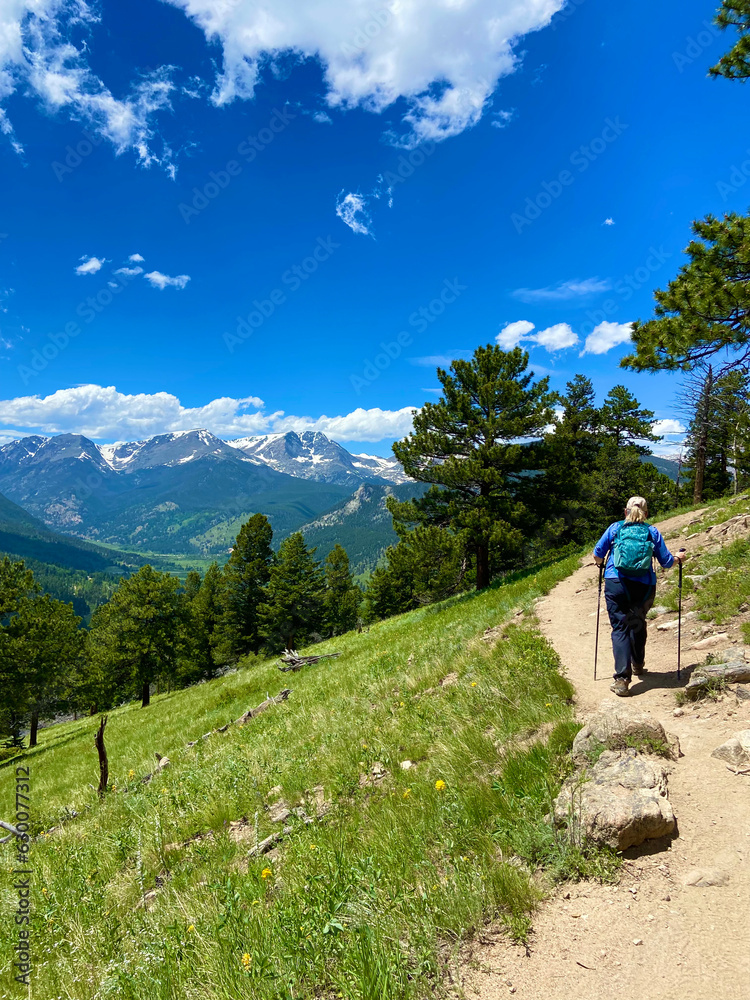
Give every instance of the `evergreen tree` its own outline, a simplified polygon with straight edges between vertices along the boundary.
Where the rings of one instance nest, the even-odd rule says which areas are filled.
[[[543,514],[544,522],[538,541],[547,548],[570,541],[582,541],[590,536],[591,513],[586,492],[586,484],[595,467],[600,445],[599,432],[600,416],[595,404],[595,393],[591,380],[580,374],[566,385],[567,393],[560,399],[563,406],[562,413],[545,439],[546,458],[542,492],[553,515]]]
[[[739,37],[732,49],[720,59],[718,63],[709,70],[711,76],[720,76],[743,81],[750,78],[750,0],[723,0],[715,19],[715,23],[722,29],[735,28]]]
[[[353,581],[348,555],[343,547],[337,544],[327,556],[324,564],[325,582],[325,620],[327,629],[335,636],[352,630],[356,627],[359,614],[359,607],[362,600],[362,593]]]
[[[633,395],[622,385],[617,385],[609,392],[599,413],[600,430],[602,435],[613,443],[616,449],[626,446],[635,448],[640,455],[650,454],[650,449],[639,443],[639,439],[650,441],[658,441],[659,437],[653,433],[654,412],[640,407],[640,405]]]
[[[257,653],[261,647],[262,639],[259,629],[258,609],[264,598],[264,588],[269,581],[272,556],[271,544],[273,533],[268,519],[263,514],[255,514],[242,526],[229,559],[224,568],[224,610],[222,630],[224,647],[231,657],[243,656],[249,652]]]
[[[277,652],[285,648],[292,649],[307,642],[312,634],[324,628],[325,608],[325,592],[324,577],[319,565],[314,559],[314,550],[307,550],[302,533],[297,532],[283,541],[270,570],[270,579],[264,593],[264,602],[258,607],[258,618],[260,633],[269,651]]]
[[[438,368],[437,375],[444,392],[438,403],[428,402],[414,417],[414,432],[392,447],[395,455],[411,478],[434,485],[424,497],[405,505],[388,504],[397,520],[418,520],[423,524],[450,528],[476,560],[476,588],[488,586],[491,574],[491,552],[497,569],[513,563],[523,547],[523,531],[530,523],[529,503],[534,487],[527,473],[541,468],[541,449],[535,444],[520,444],[520,440],[538,437],[553,418],[551,406],[556,397],[548,390],[548,378],[533,383],[533,372],[527,372],[528,354],[517,348],[509,352],[491,344],[476,350],[471,361],[457,360],[451,364],[450,373]]]
[[[711,364],[694,370],[682,391],[682,399],[692,413],[687,438],[688,449],[686,482],[695,504],[726,495],[734,482],[736,490],[746,465],[748,415],[750,392],[750,381],[746,368],[731,372],[717,378]]]
[[[429,525],[416,527],[413,531],[400,530],[401,541],[386,551],[387,566],[377,567],[370,578],[366,592],[366,618],[371,621],[384,618],[444,599],[466,588],[469,563],[463,547],[455,535],[444,529]]]
[[[215,675],[217,667],[226,661],[223,654],[224,640],[225,587],[225,579],[215,561],[207,571],[197,593],[191,602],[190,613],[190,627],[192,642],[192,658],[195,678],[207,679]]]
[[[9,743],[13,746],[22,746],[21,733],[23,726],[23,715],[25,692],[18,688],[19,680],[12,642],[8,626],[24,600],[38,593],[38,587],[31,572],[27,570],[23,562],[12,562],[6,555],[0,563],[0,731],[9,737]]]
[[[52,717],[56,712],[65,709],[75,698],[75,690],[72,683],[80,671],[84,651],[85,635],[79,628],[81,621],[70,606],[45,595],[34,594],[23,597],[16,612],[7,625],[10,655],[15,676],[12,687],[15,697],[15,716],[29,721],[30,734],[29,747],[36,747],[39,719]]]
[[[195,570],[191,570],[187,573],[183,591],[185,599],[190,603],[197,595],[201,586],[201,577],[199,572]]]
[[[691,241],[685,251],[690,259],[666,289],[655,291],[655,319],[634,323],[633,336],[636,352],[623,358],[620,364],[638,371],[673,370],[689,371],[699,364],[721,357],[722,363],[718,376],[730,369],[743,366],[750,356],[750,219],[732,212],[726,214],[722,220],[710,215],[692,224],[693,231],[699,238]]]
[[[117,590],[109,602],[97,610],[92,619],[91,634],[93,652],[110,684],[110,690],[115,691],[124,686],[129,693],[140,692],[143,708],[150,704],[150,685],[157,680],[169,682],[174,678],[177,662],[184,645],[187,617],[185,604],[181,597],[179,580],[167,573],[160,573],[147,564],[130,578],[121,580]]]

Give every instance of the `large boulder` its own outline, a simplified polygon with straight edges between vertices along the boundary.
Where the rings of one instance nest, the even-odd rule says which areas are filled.
[[[566,826],[574,842],[588,841],[620,850],[673,833],[675,828],[675,818],[667,794],[667,766],[657,758],[643,756],[634,749],[623,751],[604,751],[594,765],[575,774],[566,781],[554,805],[555,825]]]
[[[672,756],[669,749],[673,739],[667,734],[659,721],[646,713],[635,710],[624,704],[622,700],[616,701],[609,699],[602,702],[598,711],[587,719],[586,723],[576,736],[572,747],[573,759],[577,765],[584,766],[596,759],[603,748],[610,750],[621,750],[632,749]]]

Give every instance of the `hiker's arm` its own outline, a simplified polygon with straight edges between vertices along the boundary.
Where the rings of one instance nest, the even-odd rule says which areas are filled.
[[[676,555],[672,554],[667,547],[665,542],[661,534],[658,529],[652,526],[651,533],[654,544],[654,555],[661,566],[666,569],[670,568],[677,562],[682,562],[687,554],[682,550]]]
[[[598,541],[593,552],[594,561],[599,567],[604,563],[611,548],[613,539],[612,532],[612,525],[610,525]]]

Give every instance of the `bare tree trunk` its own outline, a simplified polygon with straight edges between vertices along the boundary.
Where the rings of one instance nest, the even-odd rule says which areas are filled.
[[[696,453],[694,489],[693,503],[701,503],[703,498],[709,427],[710,410],[714,379],[712,367],[709,365],[699,403],[699,411],[696,415],[699,432]]]
[[[479,544],[477,547],[477,581],[476,586],[477,590],[482,589],[490,584],[489,563],[489,547],[485,544]]]
[[[142,708],[150,705],[150,682],[145,682],[142,687]]]
[[[95,745],[98,752],[100,771],[100,779],[98,789],[98,793],[101,797],[106,793],[108,782],[108,761],[104,738],[104,733],[107,722],[107,716],[100,717],[100,725],[95,738]]]
[[[32,710],[30,724],[29,749],[37,746],[38,729],[39,719],[39,712],[37,707]]]

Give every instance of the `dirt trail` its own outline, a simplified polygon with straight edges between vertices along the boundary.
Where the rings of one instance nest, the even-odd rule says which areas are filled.
[[[668,789],[680,832],[674,841],[653,841],[628,851],[619,886],[585,883],[561,888],[539,909],[528,949],[510,944],[501,934],[488,933],[473,945],[461,972],[466,996],[493,999],[510,995],[532,1000],[589,1000],[610,997],[627,1000],[750,1000],[750,776],[733,775],[711,752],[738,730],[750,728],[750,702],[728,694],[719,702],[702,702],[675,718],[676,633],[658,632],[651,624],[647,652],[648,672],[632,683],[630,697],[617,703],[650,712],[679,737],[684,756],[672,765]],[[606,611],[602,602],[598,681],[593,679],[597,570],[591,561],[558,586],[537,608],[542,630],[555,647],[577,692],[578,713],[583,716],[613,694],[609,691],[613,668]],[[704,660],[706,653],[689,650],[701,633],[692,620],[683,627],[683,667]],[[680,530],[697,515],[691,513],[659,525],[665,535]],[[696,869],[710,876],[718,885],[690,885]],[[667,540],[672,549],[696,544]],[[730,629],[729,642],[738,640]]]

